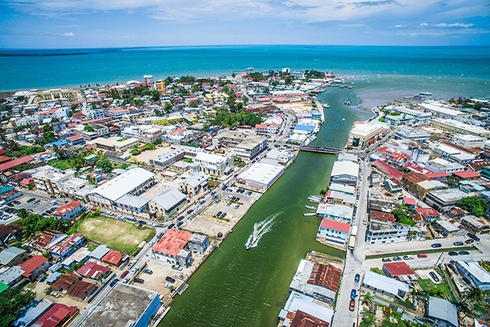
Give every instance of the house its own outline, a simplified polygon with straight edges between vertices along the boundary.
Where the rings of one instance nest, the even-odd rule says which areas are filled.
[[[41,255],[36,255],[31,258],[18,266],[24,271],[23,277],[28,278],[32,281],[39,277],[42,273],[46,272],[50,265],[47,258],[46,258]]]
[[[411,209],[415,209],[416,205],[416,200],[412,198],[406,197],[404,197],[403,200],[403,205],[404,205],[410,208]]]
[[[81,247],[83,248],[80,248],[64,260],[61,264],[63,267],[67,268],[71,268],[73,264],[78,263],[86,262],[89,258],[90,252],[86,247]]]
[[[395,216],[392,213],[374,210],[370,210],[370,214],[369,212],[370,218],[371,220],[383,222],[394,223],[396,222]]]
[[[67,137],[66,140],[67,141],[69,145],[74,146],[81,146],[86,144],[84,137],[79,135],[74,135],[76,136]]]
[[[451,237],[457,235],[460,231],[460,230],[456,225],[449,221],[445,220],[437,220],[435,227],[434,225],[434,230],[438,232],[444,236],[445,237]]]
[[[186,247],[187,244],[192,237],[192,233],[184,231],[174,229],[170,229],[157,243],[152,249],[153,255],[154,258],[165,261],[174,265],[177,264],[185,267],[189,267],[193,261],[192,254]]]
[[[459,327],[458,311],[456,306],[450,302],[444,299],[433,297],[431,296],[426,307],[425,316],[432,321],[432,326],[443,327]]]
[[[280,310],[279,317],[280,319],[284,320],[283,326],[293,326],[297,327],[302,326],[309,326],[328,327],[331,323],[333,318],[334,312],[333,310],[323,305],[318,304],[313,297],[302,294],[292,290],[285,304],[283,309]],[[297,323],[300,322],[306,323],[306,325],[293,325],[293,322]],[[320,323],[317,325],[308,325],[312,321]]]
[[[34,323],[31,327],[61,327],[66,323],[80,311],[76,306],[68,306],[64,304],[60,303],[56,303],[45,313],[36,321]]]
[[[366,232],[366,242],[369,244],[382,244],[387,243],[402,242],[406,241],[406,240],[410,227],[399,223],[372,220],[372,218],[369,222],[368,228]]]
[[[208,188],[207,189],[208,176],[201,172],[197,172],[187,177],[185,180],[179,183],[179,191],[190,196],[194,196],[195,195],[206,192]]]
[[[106,245],[102,244],[103,245],[100,245],[93,251],[88,255],[92,258],[100,261],[110,250]]]
[[[434,209],[432,208],[416,208],[415,207],[414,212],[422,215],[427,221],[431,222],[440,218],[441,214]]]
[[[65,274],[62,276],[51,285],[51,289],[55,290],[56,291],[66,291],[73,285],[80,280],[81,280],[81,277],[76,274],[72,273],[73,274]]]
[[[178,211],[182,207],[189,202],[188,197],[174,188],[171,188],[156,196],[149,201],[148,206],[151,214],[161,217],[167,217]]]
[[[79,281],[78,281],[69,288],[68,293],[69,296],[76,299],[83,300],[94,292],[97,288],[95,284],[81,280]]]
[[[70,220],[75,217],[79,214],[84,211],[83,203],[79,201],[71,200],[69,202],[59,207],[52,213],[53,217],[54,217],[61,220]]]
[[[455,177],[459,180],[477,180],[481,177],[479,173],[471,171],[461,171],[459,172],[454,172],[453,175]]]
[[[28,254],[26,250],[15,247],[8,247],[0,253],[0,265],[5,266],[11,267],[20,264],[24,262],[29,258]]]
[[[477,287],[484,291],[490,290],[490,272],[487,271],[476,262],[472,260],[459,260],[455,262],[457,268],[460,273],[465,279],[468,282],[476,287]]]
[[[366,271],[361,287],[371,291],[376,295],[382,295],[392,299],[396,297],[404,298],[409,291],[409,285],[403,282],[398,281],[392,278],[387,277],[376,273],[371,271]]]
[[[490,226],[489,225],[486,221],[485,219],[482,219],[475,216],[472,216],[468,215],[470,216],[466,216],[461,219],[461,225],[467,230],[471,233],[476,234],[484,232],[488,232]]]
[[[0,273],[0,283],[2,283],[8,286],[12,286],[21,281],[25,272],[18,266],[13,266],[7,270]]]
[[[87,278],[99,281],[102,280],[107,277],[110,273],[111,272],[109,267],[103,266],[98,264],[94,262],[86,262],[85,265],[78,269],[77,272],[80,275]]]
[[[115,250],[110,250],[102,259],[101,261],[105,263],[113,265],[117,267],[121,265],[124,257],[119,251]]]
[[[70,255],[82,246],[85,242],[85,238],[81,234],[75,233],[64,238],[59,242],[49,247],[49,251],[54,257],[58,257],[64,259]]]
[[[44,252],[49,252],[49,249],[57,244],[67,237],[67,235],[58,231],[50,230],[52,231],[45,231],[41,233],[34,236],[30,241],[29,245],[39,251]]]
[[[392,262],[383,264],[382,271],[389,277],[394,278],[400,281],[405,282],[409,282],[418,280],[418,276],[410,267],[405,261],[401,261],[399,262]]]
[[[350,225],[349,223],[342,222],[329,219],[323,219],[319,227],[317,234],[317,238],[325,238],[325,242],[331,243],[342,246],[346,244],[347,239],[349,235]]]

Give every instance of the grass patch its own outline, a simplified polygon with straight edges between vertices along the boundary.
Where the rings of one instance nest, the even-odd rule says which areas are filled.
[[[439,253],[444,252],[455,251],[459,252],[464,250],[469,251],[475,250],[476,249],[472,246],[469,246],[465,247],[458,247],[446,248],[442,249],[442,248],[429,249],[422,251],[400,252],[394,253],[390,253],[371,255],[366,255],[366,259],[376,259],[395,256],[414,255],[416,255],[420,253],[430,254],[431,253]]]
[[[420,279],[419,277],[418,283],[422,289],[432,295],[435,295],[440,292],[443,294],[448,295],[446,296],[451,297],[451,293],[448,286],[443,282],[442,282],[438,284],[433,283],[433,281],[429,279]]]
[[[70,168],[68,164],[68,160],[60,160],[57,159],[49,161],[48,165],[49,165],[56,168],[63,170],[68,170],[66,169]]]
[[[124,253],[135,254],[139,251],[138,245],[143,241],[148,242],[155,234],[154,229],[148,228],[102,216],[99,216],[91,218],[87,218],[78,222],[77,231],[90,240],[101,244],[105,244],[109,247]]]

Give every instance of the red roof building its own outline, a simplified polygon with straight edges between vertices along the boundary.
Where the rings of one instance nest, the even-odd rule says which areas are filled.
[[[344,233],[348,233],[350,229],[350,224],[330,219],[323,219],[321,223],[321,227],[323,228],[330,229],[335,231],[339,231]]]
[[[66,274],[62,276],[51,285],[52,290],[60,291],[67,290],[78,281],[82,278],[81,277],[73,273],[74,274]]]
[[[373,210],[370,211],[370,216],[371,220],[373,220],[385,222],[389,222],[393,223],[397,221],[396,220],[393,214],[391,213]]]
[[[403,204],[406,206],[410,206],[408,207],[412,206],[415,207],[416,205],[416,200],[412,198],[406,197],[403,198]]]
[[[321,319],[300,310],[297,310],[293,312],[288,312],[286,317],[290,320],[289,327],[328,327],[329,323]]]
[[[85,265],[77,270],[77,273],[82,276],[90,279],[97,280],[101,280],[110,274],[110,268],[105,266],[100,265],[94,262],[87,262]]]
[[[34,327],[57,327],[62,326],[73,316],[78,313],[79,309],[75,306],[69,306],[60,303],[56,303],[43,315],[31,326]]]
[[[120,252],[115,250],[110,250],[101,260],[102,262],[116,266],[120,266],[122,262],[123,256]]]
[[[55,218],[63,220],[69,220],[77,216],[77,215],[83,211],[83,203],[79,201],[72,200],[57,208],[52,214]]]
[[[430,208],[416,208],[413,210],[417,213],[422,215],[426,220],[430,221],[441,218],[440,217],[440,213],[435,210],[436,209]]]
[[[84,244],[85,240],[83,235],[76,233],[68,236],[64,239],[58,243],[50,247],[49,250],[52,255],[56,257],[66,258],[78,249]]]
[[[81,280],[77,282],[68,290],[68,295],[75,298],[83,300],[88,296],[93,293],[96,289],[97,288],[95,284]]]
[[[399,180],[402,178],[403,174],[394,167],[378,159],[372,164],[375,166],[384,173],[388,175],[389,178]]]
[[[307,282],[309,284],[315,285],[322,286],[335,292],[337,292],[339,286],[342,273],[342,270],[330,264],[326,265],[318,263],[314,263],[310,276]]]
[[[26,156],[16,159],[0,164],[0,172],[6,171],[19,165],[27,163],[33,160],[34,160],[34,158],[30,156]]]
[[[459,172],[454,172],[453,175],[460,180],[476,180],[480,178],[480,174],[476,172],[470,171],[461,171]]]
[[[23,277],[28,278],[33,278],[31,279],[37,278],[40,274],[44,272],[48,269],[49,265],[47,258],[46,258],[41,255],[36,255],[31,258],[25,262],[19,265],[18,265],[24,272]]]
[[[385,274],[389,277],[397,279],[403,282],[407,282],[414,281],[418,280],[418,276],[410,267],[405,261],[398,262],[384,263],[382,269]]]
[[[153,247],[153,251],[158,252],[162,254],[174,257],[178,255],[178,254],[185,246],[192,236],[192,233],[187,232],[179,230],[171,229],[165,234],[157,244]]]
[[[450,175],[445,172],[430,172],[425,174],[426,177],[432,180],[446,180],[446,178]]]

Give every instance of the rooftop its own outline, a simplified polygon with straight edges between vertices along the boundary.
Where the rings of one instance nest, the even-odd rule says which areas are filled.
[[[70,212],[79,206],[83,204],[81,203],[83,202],[72,200],[67,203],[59,207],[52,213],[54,217],[55,216],[63,216]]]
[[[405,283],[396,280],[370,271],[366,271],[363,281],[363,284],[386,292],[392,294],[397,295],[400,290],[408,294],[409,289],[409,285]]]
[[[371,210],[370,213],[370,217],[372,220],[388,222],[394,223],[396,220],[393,214],[388,212],[384,212],[375,210]]]
[[[48,261],[47,258],[46,258],[41,255],[36,255],[31,258],[25,262],[19,265],[20,268],[25,271],[24,277],[26,277],[30,276],[30,273],[43,264]]]
[[[396,262],[384,263],[383,265],[384,267],[391,275],[395,277],[405,275],[412,275],[416,276],[416,274],[406,262],[402,261],[400,262]]]
[[[316,212],[318,215],[325,215],[335,217],[343,218],[348,220],[352,219],[353,212],[353,208],[351,207],[341,205],[333,204],[319,204],[319,205]]]
[[[181,249],[183,249],[192,236],[192,233],[184,231],[174,229],[170,229],[153,248],[153,251],[161,253],[165,255],[174,257],[177,256]]]
[[[330,264],[326,265],[318,263],[314,263],[310,276],[307,283],[310,284],[322,286],[327,288],[335,292],[337,292],[340,283],[340,279],[342,274],[342,270]]]
[[[430,317],[449,322],[452,326],[457,327],[459,326],[458,317],[458,311],[456,306],[450,302],[444,299],[433,297],[431,296],[429,299],[429,303],[427,309],[427,315]]]
[[[348,233],[350,229],[350,225],[351,224],[342,222],[329,219],[323,219],[321,223],[321,227],[324,228],[331,229],[336,231],[340,231],[346,233]]]
[[[85,265],[77,270],[77,273],[85,277],[87,277],[93,279],[97,279],[102,275],[110,271],[110,268],[105,266],[100,265],[94,262],[87,262]]]
[[[187,198],[187,196],[176,189],[175,188],[171,188],[151,199],[151,202],[155,202],[166,210],[168,210]]]

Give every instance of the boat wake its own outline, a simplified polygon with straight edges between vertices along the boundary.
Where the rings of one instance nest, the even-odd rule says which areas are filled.
[[[278,212],[257,223],[254,224],[254,228],[252,233],[250,235],[246,242],[245,246],[247,250],[251,248],[255,247],[259,244],[258,243],[262,237],[264,235],[271,230],[272,227],[277,216],[283,212]]]

